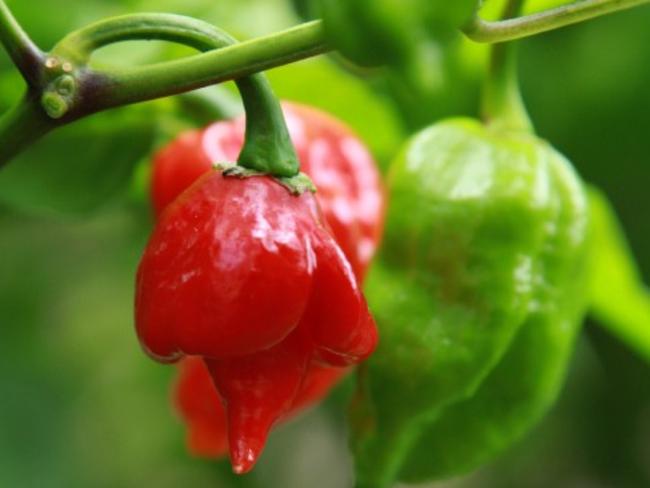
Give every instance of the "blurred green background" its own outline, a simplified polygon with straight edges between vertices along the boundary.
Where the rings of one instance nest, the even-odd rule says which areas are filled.
[[[153,150],[198,119],[180,100],[163,100],[99,115],[51,134],[0,173],[0,487],[134,487],[148,484],[164,487],[349,487],[351,466],[346,443],[345,411],[350,380],[322,406],[274,432],[256,471],[245,479],[235,479],[223,463],[194,459],[185,452],[183,428],[168,402],[173,369],[152,363],[140,350],[131,324],[134,271],[152,223],[146,200],[147,159]],[[584,178],[604,189],[616,207],[646,282],[650,276],[650,28],[650,8],[645,7],[535,37],[520,44],[522,90],[538,132],[572,160]],[[566,386],[556,407],[533,432],[495,463],[466,478],[434,486],[475,487],[650,487],[650,365],[590,321],[579,343]],[[457,48],[462,55],[461,79],[430,93],[426,112],[413,113],[394,101],[394,85],[380,72],[353,73],[340,60],[322,57],[268,72],[279,96],[323,107],[352,125],[371,148],[384,168],[410,130],[439,117],[474,112],[486,49],[466,43]],[[289,0],[8,0],[15,15],[43,48],[48,48],[70,30],[106,16],[141,11],[159,11],[187,14],[210,21],[244,39],[298,23]],[[161,43],[138,43],[107,48],[97,56],[96,63],[136,64],[188,53]],[[3,52],[0,56],[0,108],[5,109],[21,94],[21,83]],[[533,8],[559,2],[537,1]]]

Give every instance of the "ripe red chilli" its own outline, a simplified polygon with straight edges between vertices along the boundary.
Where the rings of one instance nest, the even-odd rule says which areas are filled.
[[[230,454],[234,470],[241,473],[250,470],[262,450],[270,427],[292,409],[312,363],[338,367],[359,363],[371,353],[377,342],[376,329],[351,268],[340,249],[323,224],[316,200],[310,192],[295,197],[271,177],[261,176],[242,179],[225,177],[220,171],[212,171],[203,176],[169,206],[161,216],[143,256],[138,272],[136,304],[136,324],[139,337],[146,351],[158,361],[173,362],[186,355],[203,356],[227,412]]]
[[[324,217],[346,255],[352,263],[358,278],[362,279],[368,264],[376,249],[382,230],[384,206],[384,194],[378,172],[370,154],[350,129],[326,113],[303,105],[284,102],[283,109],[292,139],[297,149],[302,168],[316,183],[319,190],[316,196],[323,210]],[[151,190],[152,205],[159,216],[166,206],[203,174],[213,167],[212,161],[225,161],[234,159],[241,148],[244,136],[244,119],[216,122],[205,129],[187,131],[159,151],[154,159]],[[188,357],[180,362],[179,374],[174,391],[175,405],[186,424],[188,449],[196,456],[221,457],[228,452],[227,424],[223,407],[203,361]],[[287,420],[320,400],[348,372],[349,368],[329,367],[312,361],[289,413],[281,420]]]

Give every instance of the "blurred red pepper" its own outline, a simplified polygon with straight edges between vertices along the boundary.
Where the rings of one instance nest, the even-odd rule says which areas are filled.
[[[379,240],[383,221],[384,201],[379,175],[369,153],[349,129],[328,115],[308,107],[285,103],[283,107],[291,135],[301,161],[302,168],[314,181],[319,190],[317,198],[337,240],[350,260],[358,277],[362,278]],[[243,118],[234,121],[218,122],[201,131],[191,131],[182,135],[158,153],[155,159],[152,186],[152,200],[158,215],[180,193],[203,173],[210,170],[213,162],[232,160],[238,153],[243,142],[244,124]],[[226,414],[203,362],[196,358],[187,358],[181,362],[175,396],[176,406],[188,425],[188,446],[193,453],[213,457],[225,455],[228,449]],[[310,362],[297,395],[281,420],[286,420],[321,399],[338,380],[346,373],[347,369]],[[337,365],[339,360],[335,357],[330,359]]]

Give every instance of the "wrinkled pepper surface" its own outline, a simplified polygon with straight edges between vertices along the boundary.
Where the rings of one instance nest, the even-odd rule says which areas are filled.
[[[283,102],[283,112],[303,170],[319,188],[316,197],[323,211],[323,216],[353,268],[357,277],[361,281],[378,244],[383,225],[384,197],[380,177],[372,157],[352,131],[332,117],[318,110],[299,104]],[[185,132],[160,151],[154,159],[151,190],[152,203],[158,215],[187,187],[204,173],[211,170],[214,161],[227,161],[235,158],[242,146],[244,137],[244,119],[217,122],[204,129]],[[203,362],[195,358],[187,358],[180,362],[179,374],[174,393],[175,403],[187,426],[187,440],[189,449],[195,454],[210,457],[221,457],[228,451],[227,426],[224,409]],[[350,370],[313,363],[309,366],[299,393],[284,419],[287,419],[320,400]]]
[[[441,122],[415,135],[391,167],[388,184],[390,200],[384,244],[367,280],[367,294],[382,337],[378,350],[361,371],[359,391],[353,407],[352,423],[358,487],[390,487],[396,480],[419,481],[443,478],[465,472],[488,460],[522,434],[546,410],[558,392],[585,304],[585,252],[588,222],[587,205],[582,185],[570,164],[547,143],[524,131],[508,131],[461,118]]]

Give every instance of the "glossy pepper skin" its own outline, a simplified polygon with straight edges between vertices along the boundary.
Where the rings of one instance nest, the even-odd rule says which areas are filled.
[[[324,219],[330,226],[337,241],[351,263],[359,282],[363,279],[370,259],[375,252],[382,231],[384,210],[384,192],[376,166],[370,154],[351,130],[324,112],[300,104],[284,102],[283,109],[290,133],[297,150],[303,169],[319,187],[316,196],[323,211]],[[204,130],[186,131],[159,152],[154,159],[151,190],[152,203],[158,215],[179,194],[197,178],[212,168],[212,162],[235,158],[243,143],[244,123],[240,120],[216,122]],[[187,358],[180,362],[179,374],[174,393],[176,407],[186,423],[188,447],[193,454],[209,457],[220,457],[227,453],[227,435],[225,413],[203,362],[194,358]],[[311,363],[300,391],[286,419],[317,402],[348,372],[348,368],[335,368]]]
[[[301,170],[310,177],[318,189],[316,197],[322,209],[325,219],[359,279],[363,279],[366,269],[377,248],[383,229],[384,205],[385,198],[380,176],[373,158],[358,138],[348,127],[324,112],[307,106],[283,101],[282,106],[290,135],[301,164]],[[235,160],[244,142],[244,118],[234,120],[217,122],[202,130],[188,131],[160,151],[154,159],[151,189],[152,204],[157,215],[184,190],[200,176],[211,169],[214,162]]]
[[[234,471],[241,473],[250,470],[261,451],[270,427],[289,411],[299,393],[309,365],[314,362],[329,366],[343,367],[360,362],[372,352],[377,341],[376,329],[349,263],[324,225],[316,200],[310,192],[295,196],[271,177],[231,178],[214,169],[203,176],[169,206],[161,216],[143,256],[137,275],[136,326],[141,343],[150,356],[162,362],[174,362],[186,355],[202,356],[227,409],[230,453]]]
[[[527,133],[496,130],[469,119],[453,119],[436,124],[416,135],[392,166],[389,178],[390,205],[383,248],[367,279],[367,293],[383,338],[379,349],[366,365],[354,410],[353,423],[358,487],[390,487],[396,480],[419,481],[448,477],[471,469],[498,453],[526,430],[548,408],[561,384],[572,344],[584,310],[584,262],[588,215],[582,185],[568,162],[543,141]]]

